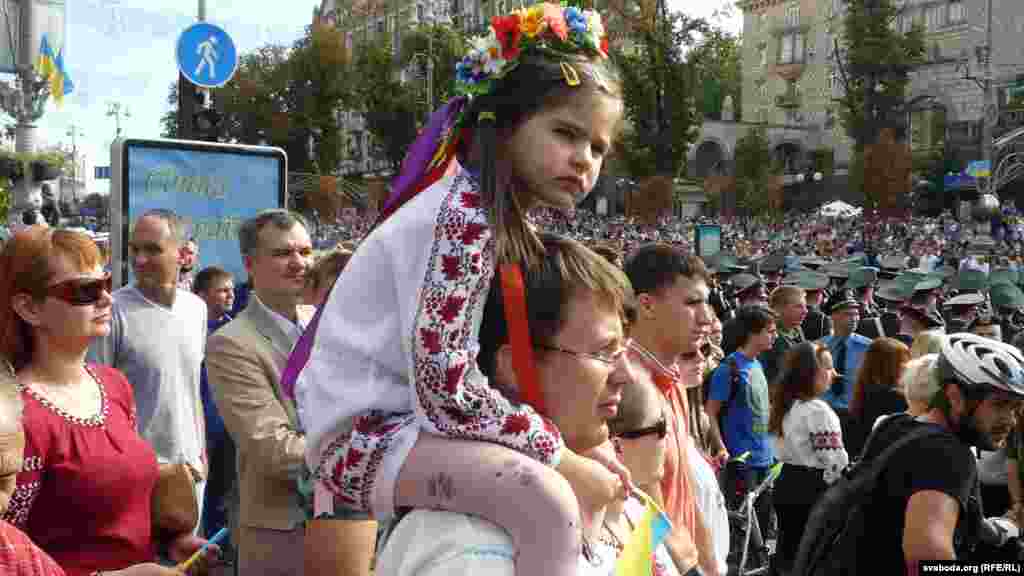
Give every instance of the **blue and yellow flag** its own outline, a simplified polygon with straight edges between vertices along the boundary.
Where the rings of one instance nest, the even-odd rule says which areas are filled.
[[[50,80],[56,69],[54,55],[46,34],[43,34],[38,58],[36,64],[36,71],[45,79]]]
[[[57,55],[54,65],[55,69],[53,74],[50,79],[51,87],[51,93],[58,107],[62,104],[64,96],[72,92],[74,86],[65,68],[63,56],[63,47]]]
[[[615,572],[615,576],[651,576],[653,572],[654,555],[657,548],[664,539],[672,530],[672,525],[668,517],[649,496],[637,491],[633,492],[647,504],[642,517],[636,522],[634,530],[617,561]]]

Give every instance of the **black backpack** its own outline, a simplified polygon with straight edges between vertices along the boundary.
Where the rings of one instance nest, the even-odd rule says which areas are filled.
[[[868,461],[861,460],[851,465],[840,479],[827,489],[818,500],[808,518],[790,576],[823,576],[867,574],[874,568],[874,559],[861,553],[858,542],[870,528],[866,523],[866,507],[870,505],[877,482],[889,461],[902,448],[912,442],[924,438],[943,434],[943,430],[930,426],[923,426],[909,432],[884,449],[880,454]],[[888,418],[871,433],[865,445],[865,454],[881,431],[898,422],[906,422],[911,416],[901,415]]]

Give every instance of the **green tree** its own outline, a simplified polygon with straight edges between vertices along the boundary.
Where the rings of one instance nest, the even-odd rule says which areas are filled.
[[[345,106],[352,96],[350,71],[342,33],[333,27],[314,24],[290,47],[282,45],[265,45],[241,56],[238,69],[232,81],[212,92],[214,106],[222,114],[218,139],[225,142],[279,146],[288,153],[290,170],[334,172],[341,159],[342,146],[336,111]],[[170,110],[161,117],[161,134],[167,138],[177,135],[177,83],[169,87],[167,100]],[[311,140],[313,145],[312,159],[308,151]]]
[[[419,128],[435,107],[444,103],[454,95],[455,81],[455,66],[466,50],[468,41],[464,34],[448,26],[436,25],[422,25],[402,36],[400,53],[397,62],[389,42],[371,43],[360,48],[353,65],[353,77],[359,79],[354,98],[370,132],[393,168],[398,169]],[[403,82],[399,75],[399,67],[423,78],[429,71],[427,58],[432,54],[433,65],[433,102],[429,102],[424,79]]]
[[[735,151],[735,171],[737,204],[751,217],[760,217],[768,214],[770,203],[769,179],[773,172],[773,158],[765,127],[758,125],[749,128],[745,135],[737,141]]]
[[[854,140],[856,150],[862,152],[865,146],[874,143],[882,129],[890,127],[901,140],[905,131],[905,102],[912,70],[924,62],[926,52],[921,25],[916,25],[908,32],[897,31],[896,21],[899,11],[891,0],[849,0],[846,4],[843,26],[842,40],[836,40],[836,46],[829,47],[836,57],[844,90],[838,101],[840,118],[847,133]]]
[[[739,120],[742,107],[742,59],[740,38],[721,28],[709,28],[704,34],[702,39],[687,56],[695,79],[694,85],[702,87],[694,94],[696,107],[707,119],[722,120],[722,105],[726,96],[731,96],[733,101],[734,120]]]
[[[367,129],[373,136],[377,145],[393,169],[398,169],[410,145],[416,136],[417,126],[416,121],[418,108],[422,113],[422,106],[417,101],[417,91],[403,84],[397,76],[390,43],[385,41],[362,46],[354,61],[353,72],[360,82],[354,87],[356,98],[357,108],[365,120]]]
[[[684,166],[686,151],[695,139],[701,118],[694,105],[694,74],[680,47],[695,45],[698,33],[707,30],[704,20],[690,18],[680,13],[665,16],[640,20],[630,44],[613,50],[612,57],[618,66],[622,79],[627,126],[619,150],[631,177],[638,179],[654,176],[678,176]]]

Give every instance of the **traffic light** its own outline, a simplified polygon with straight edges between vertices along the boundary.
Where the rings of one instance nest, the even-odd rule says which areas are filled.
[[[218,141],[220,126],[223,115],[209,104],[206,91],[196,86],[179,74],[178,139],[195,140]]]

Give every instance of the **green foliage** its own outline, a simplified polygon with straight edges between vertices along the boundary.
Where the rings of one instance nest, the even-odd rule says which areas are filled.
[[[758,125],[749,128],[746,134],[737,141],[735,152],[735,170],[737,201],[738,205],[746,210],[748,215],[756,217],[766,215],[770,206],[769,187],[769,179],[773,172],[773,160],[766,129],[762,126]]]
[[[632,50],[613,50],[612,57],[621,72],[626,116],[629,127],[623,135],[620,152],[631,176],[636,179],[657,175],[678,175],[684,166],[686,151],[696,138],[702,116],[695,107],[695,73],[679,47],[695,45],[697,33],[705,31],[707,27],[704,21],[676,13],[666,17],[662,26],[640,28],[632,39]]]
[[[862,151],[865,144],[874,142],[879,129],[886,127],[902,127],[905,115],[901,109],[904,103],[912,69],[922,64],[926,53],[922,28],[916,24],[909,33],[895,32],[893,27],[898,11],[891,0],[849,0],[846,4],[846,14],[843,21],[843,38],[838,55],[844,83],[844,94],[839,100],[839,116],[847,133],[855,142],[855,148]],[[876,121],[870,122],[865,114],[865,89],[870,89],[873,107],[876,111]]]
[[[342,33],[335,28],[314,24],[290,47],[279,45],[266,45],[240,56],[238,70],[231,82],[212,92],[215,107],[222,114],[219,141],[278,146],[287,151],[291,170],[334,172],[341,158],[342,144],[336,111],[351,99],[351,77],[348,73],[348,58]],[[167,102],[171,109],[161,117],[161,136],[177,137],[178,86],[174,82],[169,88]],[[312,160],[307,148],[311,137],[314,143]]]
[[[720,28],[710,28],[704,33],[703,38],[688,55],[687,59],[691,66],[696,80],[696,85],[702,87],[695,93],[695,105],[705,118],[720,120],[722,116],[722,105],[726,96],[732,96],[733,101],[734,119],[739,121],[742,108],[742,59],[740,38]]]

